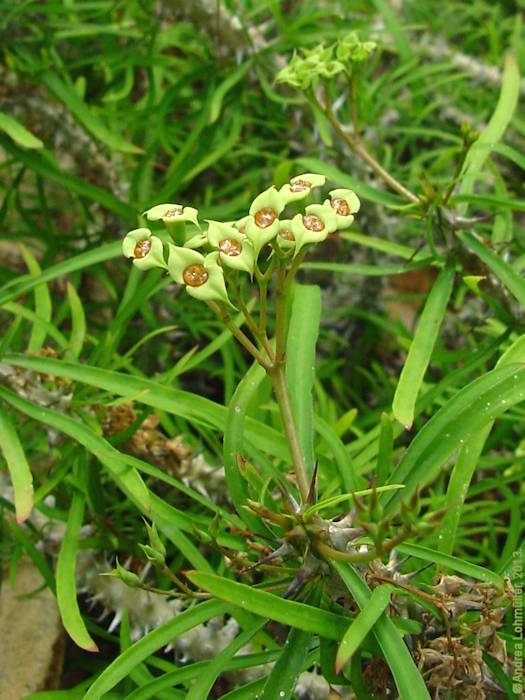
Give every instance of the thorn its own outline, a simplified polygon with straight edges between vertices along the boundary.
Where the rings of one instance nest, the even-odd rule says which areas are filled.
[[[317,481],[318,466],[318,462],[316,462],[314,468],[312,476],[306,501],[307,505],[313,505],[316,499]]]

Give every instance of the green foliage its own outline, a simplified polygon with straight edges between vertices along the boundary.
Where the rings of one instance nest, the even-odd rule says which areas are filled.
[[[403,3],[375,2],[125,2],[0,3],[2,46],[0,306],[0,503],[2,510],[2,565],[13,582],[22,556],[30,559],[56,597],[69,641],[83,651],[74,686],[32,694],[32,700],[68,698],[309,698],[311,685],[336,686],[342,696],[418,698],[519,697],[511,679],[515,641],[510,599],[523,553],[525,231],[523,186],[525,123],[518,107],[525,64],[522,19],[514,4],[487,0]],[[261,228],[256,215],[270,210],[277,216]],[[304,215],[320,219],[322,232],[306,227]],[[318,195],[326,179],[329,200]]]

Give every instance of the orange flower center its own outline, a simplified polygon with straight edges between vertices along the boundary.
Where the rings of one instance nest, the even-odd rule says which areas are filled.
[[[305,180],[300,179],[290,183],[290,191],[294,193],[309,190],[312,184]]]
[[[143,239],[145,240],[138,241],[135,246],[133,254],[134,258],[143,258],[150,252],[152,244],[150,239]]]
[[[289,241],[294,241],[295,239],[294,235],[293,234],[290,230],[281,230],[278,235],[283,239]]]
[[[186,268],[183,273],[183,279],[185,284],[191,287],[199,287],[206,283],[209,277],[208,271],[206,269],[203,264],[194,264]]]
[[[220,241],[218,246],[220,251],[226,255],[233,257],[240,255],[242,251],[242,245],[238,240],[227,238]]]
[[[325,229],[325,225],[321,218],[315,215],[311,214],[305,214],[302,218],[303,224],[305,227],[307,229],[314,232],[320,232]]]
[[[272,225],[272,224],[277,218],[277,214],[273,209],[269,208],[264,208],[258,211],[257,211],[254,217],[256,225],[260,228],[266,228]]]
[[[345,216],[349,216],[351,212],[350,213],[350,208],[346,200],[340,198],[336,198],[331,201],[331,207],[335,210],[338,215]]]

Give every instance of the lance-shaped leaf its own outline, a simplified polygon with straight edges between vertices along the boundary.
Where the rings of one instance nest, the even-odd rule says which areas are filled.
[[[427,299],[397,385],[392,407],[395,418],[408,430],[412,426],[416,402],[446,310],[453,286],[454,276],[454,269],[448,266],[442,269]]]

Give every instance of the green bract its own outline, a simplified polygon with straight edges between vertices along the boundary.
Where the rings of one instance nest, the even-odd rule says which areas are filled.
[[[207,233],[207,239],[210,245],[219,251],[219,256],[221,263],[234,269],[246,271],[250,274],[254,274],[255,260],[254,249],[249,239],[231,224],[214,221],[209,221],[209,227]]]
[[[360,205],[360,201],[356,194],[351,190],[340,188],[329,192],[331,199],[324,202],[323,206],[331,208],[336,213],[337,227],[339,229],[347,228],[353,223],[354,219],[353,214],[359,211]]]
[[[314,204],[306,207],[305,214],[297,214],[292,221],[292,229],[296,243],[296,255],[305,244],[312,243],[317,243],[326,239],[327,235],[337,229],[337,216],[334,210],[323,205]]]
[[[367,59],[370,54],[376,49],[377,45],[375,42],[369,41],[364,42],[360,41],[356,32],[350,32],[347,36],[340,40],[337,47],[336,54],[339,61],[348,62],[362,62]]]
[[[213,252],[205,256],[194,250],[169,244],[168,268],[169,274],[177,283],[185,285],[186,290],[191,296],[204,301],[220,301],[230,305],[225,285],[223,271],[218,262],[218,252]]]
[[[319,46],[309,50],[307,49],[303,50],[304,56],[300,57],[298,54],[294,54],[289,64],[283,69],[279,73],[276,78],[277,82],[284,82],[305,91],[311,88],[320,79],[327,79],[331,78],[344,70],[344,66],[340,61],[333,59],[333,47],[327,47]]]
[[[249,210],[250,215],[245,224],[245,231],[246,235],[251,242],[254,248],[256,259],[261,249],[261,248],[275,238],[279,229],[279,221],[278,217],[284,208],[285,204],[281,196],[273,185],[255,198]]]
[[[129,232],[122,241],[122,251],[124,256],[133,259],[133,264],[138,268],[142,270],[148,270],[156,267],[167,268],[164,258],[163,247],[162,241],[157,237],[152,235],[149,229],[145,228],[139,228]]]
[[[161,220],[166,224],[170,224],[182,222],[190,222],[198,226],[198,209],[177,204],[168,203],[157,205],[144,212],[144,214],[149,221],[157,221]]]
[[[306,173],[293,178],[279,190],[279,192],[285,204],[295,201],[303,199],[309,195],[313,187],[323,186],[326,180],[325,176],[313,173]]]
[[[295,236],[293,232],[292,224],[293,224],[292,220],[286,219],[288,220],[281,220],[279,226],[279,230],[276,239],[278,245],[281,250],[289,250],[295,247]]]

